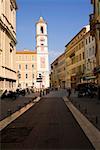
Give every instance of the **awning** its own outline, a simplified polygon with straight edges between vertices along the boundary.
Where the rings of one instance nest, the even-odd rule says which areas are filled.
[[[96,79],[96,76],[86,76],[82,78],[84,79],[82,80],[87,80]]]

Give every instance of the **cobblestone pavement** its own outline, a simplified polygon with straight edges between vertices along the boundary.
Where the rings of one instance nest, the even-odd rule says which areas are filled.
[[[17,150],[36,150],[40,149],[45,150],[49,149],[50,150],[58,150],[56,149],[66,150],[70,149],[71,150],[82,150],[80,149],[86,150],[90,150],[94,149],[87,137],[85,135],[83,131],[74,118],[72,114],[66,106],[63,100],[60,96],[62,95],[60,94],[59,93],[59,97],[55,97],[57,93],[51,92],[48,96],[52,95],[52,93],[54,97],[44,97],[40,102],[35,105],[21,116],[14,121],[4,129],[1,132],[1,150],[8,150],[6,149],[12,150],[10,149]],[[63,96],[64,94],[66,92],[63,92]],[[63,91],[58,91],[61,92]]]

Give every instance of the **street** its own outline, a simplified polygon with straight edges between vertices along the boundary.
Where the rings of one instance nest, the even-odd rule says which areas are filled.
[[[1,149],[3,150],[10,149],[19,150],[30,149],[28,150],[35,149],[87,149],[94,149],[92,145],[78,124],[69,110],[66,106],[63,100],[60,96],[56,97],[45,97],[21,116],[14,121],[4,129],[1,132]]]

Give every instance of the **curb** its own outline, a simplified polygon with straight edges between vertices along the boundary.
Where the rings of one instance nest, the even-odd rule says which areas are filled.
[[[0,131],[3,129],[13,121],[20,116],[30,108],[34,105],[37,103],[35,102],[37,102],[42,98],[38,97],[34,100],[34,101],[30,103],[23,107],[19,110],[9,116],[1,121],[0,122]]]
[[[72,113],[78,123],[84,132],[85,134],[88,138],[96,150],[100,150],[100,131],[86,118],[73,104],[69,101],[67,97],[63,97],[63,99],[65,103],[69,109]]]

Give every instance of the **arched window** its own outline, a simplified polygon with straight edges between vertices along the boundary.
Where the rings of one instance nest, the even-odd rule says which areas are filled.
[[[43,30],[43,26],[41,26],[41,33],[45,32]]]

